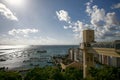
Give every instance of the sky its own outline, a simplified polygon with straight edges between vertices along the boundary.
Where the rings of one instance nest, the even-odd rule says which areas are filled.
[[[79,45],[80,42],[82,42],[82,31],[88,29],[96,30],[95,31],[95,40],[98,41],[107,41],[116,40],[120,39],[120,0],[0,0],[0,44],[13,44],[38,45]]]

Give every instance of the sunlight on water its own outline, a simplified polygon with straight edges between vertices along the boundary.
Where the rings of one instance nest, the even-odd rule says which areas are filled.
[[[43,46],[35,45],[31,46],[25,45],[0,45],[0,67],[8,67],[8,69],[25,69],[32,68],[36,66],[38,66],[42,67],[48,65],[53,65],[52,63],[48,63],[48,59],[49,61],[53,55],[62,55],[66,54],[68,49],[72,47],[70,46]],[[43,50],[47,50],[46,51],[45,53],[41,53],[39,52]]]
[[[28,57],[23,57],[25,54],[24,53],[24,49],[26,49],[30,46],[26,45],[0,45],[0,67],[8,67],[10,69],[22,66],[23,59],[24,61],[25,59],[26,58]]]
[[[27,45],[0,45],[0,49],[7,49],[20,48],[25,48],[29,46]]]

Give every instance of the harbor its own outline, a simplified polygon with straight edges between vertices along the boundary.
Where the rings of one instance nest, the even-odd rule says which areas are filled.
[[[41,67],[48,66],[54,66],[56,63],[54,59],[54,57],[61,57],[67,54],[68,53],[68,49],[71,47],[76,47],[78,46],[70,45],[72,46],[68,46],[64,45],[66,46],[32,46],[20,48],[8,49],[1,50],[2,54],[0,54],[0,67],[3,68],[8,68],[8,70],[20,70],[18,69],[22,70],[22,69],[24,70],[33,68],[37,66]]]

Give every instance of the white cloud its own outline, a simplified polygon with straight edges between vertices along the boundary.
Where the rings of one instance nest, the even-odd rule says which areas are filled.
[[[91,0],[85,4],[86,6],[86,11],[88,14],[89,16],[92,12],[91,7],[91,5],[93,2],[93,0]]]
[[[90,0],[91,4],[93,1],[94,0]]]
[[[51,37],[47,37],[33,36],[32,38],[28,37],[20,37],[18,38],[7,35],[5,36],[0,35],[0,44],[16,44],[20,45],[18,44],[23,45],[68,45],[69,43],[69,45],[73,43],[74,44],[76,44],[71,41],[63,40],[58,39],[60,40]]]
[[[63,10],[59,10],[61,11],[56,11],[57,16],[60,21],[65,21],[70,23],[70,18],[67,11]]]
[[[14,36],[20,36],[29,37],[27,36],[31,33],[37,33],[39,31],[36,29],[13,29],[9,31],[8,30],[8,34]]]
[[[4,5],[5,4],[0,3],[0,11],[1,15],[3,15],[8,19],[18,21],[18,18],[13,14],[11,10]]]
[[[106,14],[104,9],[97,8],[99,7],[97,5],[93,5],[95,6],[89,7],[89,10],[91,10],[87,12],[88,8],[86,6],[86,12],[88,13],[90,17],[90,21],[93,27],[92,29],[94,29],[96,33],[96,38],[104,38],[104,39],[108,37],[115,37],[115,32],[119,31],[120,29],[117,28],[120,27],[120,21],[117,19],[116,14],[117,13],[113,12],[109,13],[110,12],[107,13]],[[87,6],[88,6],[92,5],[90,4],[88,5]]]
[[[91,24],[95,26],[95,27],[100,26],[101,26],[100,21],[104,21],[105,11],[104,9],[98,9],[98,7],[99,6],[95,5],[92,7],[92,11],[90,16],[91,18]]]
[[[120,3],[116,4],[115,3],[112,7],[112,9],[116,9],[120,8]]]
[[[64,29],[68,29],[69,27],[68,26],[64,26]]]
[[[87,2],[86,5],[86,11],[88,14],[89,15],[92,13],[91,6],[90,7],[91,3],[92,2]]]
[[[73,29],[75,39],[78,39],[81,43],[82,39],[82,35],[83,37],[82,32],[83,30],[88,29],[92,26],[87,24],[86,24],[78,20],[77,22],[76,20],[76,22],[72,24],[72,31]]]
[[[98,6],[96,5],[91,6],[91,5],[93,1],[94,0],[89,0],[91,1],[86,3],[86,8],[85,12],[87,13],[90,18],[90,23],[92,24],[87,24],[83,22],[78,20],[75,22],[71,21],[71,23],[70,23],[67,21],[62,19],[62,20],[59,21],[63,21],[67,22],[67,25],[69,26],[64,26],[64,29],[72,29],[73,33],[74,33],[74,37],[77,38],[82,41],[82,31],[86,29],[91,29],[95,30],[95,35],[97,36],[95,36],[98,41],[98,39],[100,40],[109,38],[110,40],[110,38],[113,39],[118,39],[118,38],[120,35],[120,20],[117,19],[116,14],[115,12],[110,12],[106,13],[106,11],[102,8],[98,8]],[[118,4],[117,7],[115,8],[118,8]],[[68,14],[68,13],[66,10],[67,14]]]
[[[83,30],[88,28],[89,27],[91,26],[87,24],[82,23],[84,22],[79,21],[79,20],[75,22],[71,22],[70,19],[70,18],[67,11],[59,10],[61,11],[55,13],[57,14],[59,20],[61,21],[65,21],[68,25],[63,27],[65,28],[63,29],[72,29],[72,30],[74,34],[75,39],[80,40],[78,41],[82,41],[82,32]],[[63,14],[64,11],[66,15],[67,16],[62,16]],[[92,1],[93,0],[91,0],[91,1]],[[89,3],[88,2],[88,4],[89,4]]]
[[[115,12],[111,12],[113,13],[107,13],[106,17],[106,21],[105,19],[107,25],[110,26],[115,26],[119,25],[119,21],[117,20]]]

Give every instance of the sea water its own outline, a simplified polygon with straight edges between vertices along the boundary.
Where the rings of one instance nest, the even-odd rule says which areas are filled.
[[[64,55],[68,54],[68,49],[71,48],[77,48],[80,46],[76,45],[28,45],[30,46],[26,45],[0,45],[0,67],[5,67],[9,69],[27,69],[34,68],[36,66],[44,67],[45,66],[50,66],[54,65],[52,63],[48,63],[48,60],[52,59],[51,58],[51,57],[59,55]],[[41,53],[38,51],[47,51],[42,53]]]

